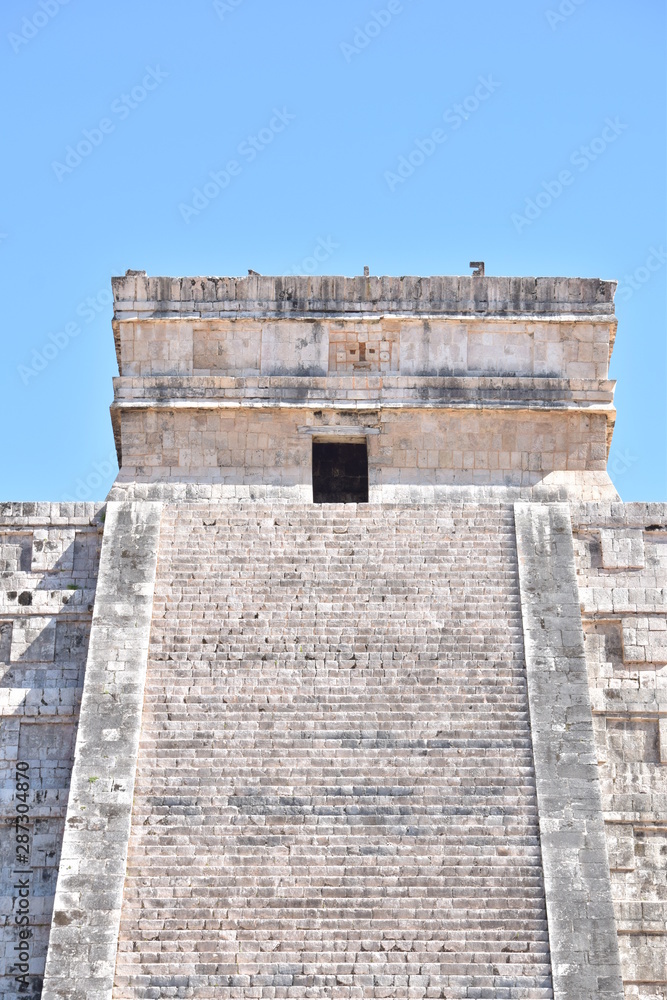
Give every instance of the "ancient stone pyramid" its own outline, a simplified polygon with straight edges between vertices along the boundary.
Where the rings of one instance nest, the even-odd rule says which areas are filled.
[[[111,409],[120,470],[106,503],[0,504],[0,660],[3,665],[3,997],[56,1000],[138,1000],[142,998],[493,998],[577,1000],[667,999],[667,504],[622,504],[605,469],[615,413],[608,367],[616,326],[612,283],[591,279],[459,277],[403,278],[155,278],[130,272],[113,280],[115,338],[120,372]]]

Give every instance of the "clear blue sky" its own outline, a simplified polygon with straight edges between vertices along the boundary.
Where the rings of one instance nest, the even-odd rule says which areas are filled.
[[[609,468],[624,501],[666,498],[665,0],[610,0],[376,0],[139,0],[5,0],[0,11],[3,144],[0,219],[1,442],[0,499],[103,498],[115,474],[109,409],[116,366],[111,332],[110,277],[132,267],[157,275],[244,275],[249,267],[266,274],[313,270],[312,252],[320,245],[318,273],[359,274],[366,263],[374,274],[466,274],[471,259],[484,259],[489,274],[595,276],[623,282],[617,301],[619,328],[613,362],[618,418]],[[445,141],[427,144],[423,163],[400,182],[392,174],[436,128]],[[232,160],[239,165],[207,205],[193,194]],[[557,176],[567,169],[569,181],[558,189]],[[524,225],[527,198],[537,202]]]

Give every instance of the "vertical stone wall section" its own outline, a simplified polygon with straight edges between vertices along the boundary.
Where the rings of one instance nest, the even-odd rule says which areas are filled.
[[[575,550],[609,859],[626,1000],[666,1000],[667,991],[667,504],[633,504],[584,503],[571,505]]]
[[[569,509],[567,504],[517,504],[515,510],[522,614],[547,913],[555,1000],[623,1000],[623,989],[614,916],[581,623]]]
[[[39,995],[43,974],[69,787],[99,557],[103,517],[100,504],[32,503],[0,503],[0,813],[2,820],[0,891],[0,995],[6,1000],[15,1000],[28,994],[19,988],[16,947],[22,939],[26,945],[29,996]],[[17,867],[24,871],[19,896]],[[30,936],[20,939],[20,930],[28,930]],[[16,916],[29,920],[17,925]]]
[[[108,503],[96,602],[93,618],[63,846],[44,981],[43,1000],[105,1000],[111,997],[127,851],[153,601],[161,511],[161,503]]]

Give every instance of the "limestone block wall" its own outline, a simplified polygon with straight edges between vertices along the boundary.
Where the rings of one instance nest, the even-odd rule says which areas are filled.
[[[663,1000],[667,995],[667,504],[573,504],[571,508],[586,647],[612,883],[626,997],[644,1000]]]
[[[0,503],[0,806],[2,818],[0,893],[0,995],[7,1000],[40,994],[59,860],[95,590],[102,528],[101,507],[95,504]],[[21,974],[27,974],[28,992],[19,990]]]
[[[554,991],[557,1000],[622,1000],[624,993],[613,902],[584,643],[569,505],[565,504],[515,503],[514,509],[528,693]]]
[[[594,278],[528,277],[415,276],[349,277],[338,276],[286,277],[253,275],[246,278],[222,277],[148,277],[145,271],[128,271],[125,276],[112,278],[116,318],[120,320],[158,316],[163,318],[186,317],[213,319],[240,316],[284,318],[379,314],[427,317],[432,316],[533,316],[608,317],[613,323],[616,282]]]
[[[415,278],[150,278],[143,272],[114,279],[114,331],[120,376],[116,381],[112,416],[121,472],[112,496],[121,499],[146,484],[217,486],[217,497],[249,498],[253,489],[272,499],[310,500],[310,439],[318,423],[347,425],[354,438],[378,437],[368,442],[371,501],[405,500],[396,490],[480,486],[530,490],[548,478],[558,497],[617,497],[604,471],[614,423],[613,384],[606,376],[616,328],[613,301],[615,283],[596,280],[443,277]]]
[[[532,487],[554,472],[597,472],[606,482],[607,416],[578,410],[532,412],[497,408],[364,408],[330,411],[282,407],[199,406],[193,402],[188,406],[169,408],[138,407],[122,413],[122,466],[113,495],[120,497],[125,483],[213,483],[230,488],[270,485],[287,490],[293,499],[312,500],[311,459],[313,439],[349,437],[367,439],[371,501],[384,498],[383,490],[394,487],[460,485]]]
[[[240,318],[201,320],[168,319],[122,320],[116,321],[120,371],[124,376],[193,375],[304,375],[314,377],[337,373],[370,371],[410,376],[479,375],[497,374],[606,380],[616,321],[603,317],[575,321],[574,317],[454,319],[377,316],[350,319],[323,318],[265,319]]]

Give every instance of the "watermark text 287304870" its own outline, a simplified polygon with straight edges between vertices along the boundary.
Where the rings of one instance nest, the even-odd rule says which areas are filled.
[[[12,958],[13,962],[9,967],[9,974],[14,976],[19,994],[29,990],[30,952],[30,941],[32,937],[31,922],[31,878],[32,874],[30,845],[31,839],[30,812],[30,764],[26,761],[17,761],[15,776],[15,814],[13,822],[15,829],[15,849],[12,867],[13,883],[12,887],[14,922],[17,928],[17,942],[14,946]]]

